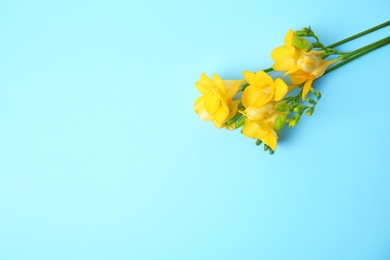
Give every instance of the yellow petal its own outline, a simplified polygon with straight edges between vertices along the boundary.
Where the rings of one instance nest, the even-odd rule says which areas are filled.
[[[255,106],[260,107],[264,105],[270,101],[272,100],[273,96],[273,95],[266,96],[262,95],[258,96],[254,104]]]
[[[242,103],[244,107],[246,107],[253,106],[256,102],[256,101],[261,94],[261,89],[255,86],[251,85],[249,85],[244,91],[242,95]]]
[[[213,115],[216,113],[220,106],[221,99],[219,94],[215,94],[212,92],[210,92],[205,95],[204,96],[204,103],[206,110],[208,114]]]
[[[201,96],[195,101],[194,106],[194,111],[199,115],[200,119],[204,121],[208,121],[212,119],[212,118],[207,112],[204,105],[204,96]]]
[[[213,74],[213,79],[215,83],[215,84],[218,88],[221,93],[225,93],[226,91],[224,84],[221,78],[216,73],[214,76]]]
[[[281,100],[287,93],[288,91],[288,87],[287,85],[282,79],[278,78],[275,81],[275,95],[274,100],[277,101]]]
[[[230,100],[232,101],[228,102],[229,111],[230,111],[227,119],[225,120],[230,120],[231,118],[235,116],[238,111],[238,107],[241,102],[241,100]]]
[[[277,142],[277,137],[271,132],[268,133],[268,134],[262,141],[267,145],[274,151],[276,150]]]
[[[202,73],[200,77],[200,81],[206,88],[213,89],[215,86],[214,82],[204,73]]]
[[[294,66],[294,59],[292,56],[288,55],[281,57],[280,59],[276,60],[272,67],[274,70],[279,71],[286,71],[288,70]]]
[[[255,75],[254,80],[254,84],[261,87],[270,86],[274,87],[274,82],[272,78],[266,73],[263,71],[258,71]]]
[[[200,77],[200,81],[196,82],[195,85],[199,92],[203,95],[211,91],[215,88],[215,86],[214,82],[203,73],[202,73]]]
[[[295,73],[290,75],[290,79],[291,83],[295,85],[299,85],[306,81],[307,79],[303,77],[299,77],[299,75],[297,78],[297,76]]]
[[[273,122],[270,122],[262,124],[262,127],[265,133],[267,134],[259,138],[262,142],[269,146],[272,150],[274,150],[276,149],[277,141],[278,138],[276,133],[273,128]]]
[[[254,121],[247,119],[245,121],[244,127],[243,125],[242,131],[244,135],[250,138],[257,138],[261,139],[262,138],[268,134],[268,131],[264,131],[261,126],[261,123],[257,121]]]
[[[215,115],[215,117],[214,121],[221,123],[224,123],[227,119],[229,115],[230,111],[228,106],[227,105],[227,104],[221,102],[221,106],[220,107],[216,112],[214,115]]]
[[[300,68],[296,65],[294,65],[283,74],[286,75],[291,74],[297,72],[299,69]]]
[[[271,52],[271,56],[272,60],[276,61],[280,59],[285,56],[291,55],[292,54],[291,49],[286,47],[287,46],[281,46],[276,48]]]
[[[224,84],[227,91],[226,96],[226,98],[233,98],[237,93],[239,89],[239,87],[245,83],[245,80],[223,80]]]
[[[225,123],[221,123],[214,121],[212,121],[215,127],[220,128],[224,128],[226,126]]]
[[[310,92],[312,85],[313,80],[311,79],[312,80],[307,80],[304,85],[303,87],[302,94],[302,101],[304,101],[305,100],[308,93]]]
[[[249,84],[253,84],[254,80],[255,73],[248,71],[244,71],[243,74],[245,79],[248,83]]]
[[[284,39],[284,42],[286,46],[291,46],[292,44],[292,40],[294,36],[294,32],[291,28],[287,33]]]

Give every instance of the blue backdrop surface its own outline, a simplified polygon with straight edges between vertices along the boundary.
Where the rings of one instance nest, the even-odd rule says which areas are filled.
[[[244,70],[256,71],[272,66],[271,51],[282,44],[286,30],[311,26],[325,43],[329,44],[389,20],[390,2],[386,0],[364,3],[340,1],[326,5],[319,1],[302,0],[294,4],[289,1],[174,1],[43,1],[0,1],[0,260],[45,259],[354,259],[390,259],[390,145],[388,104],[390,91],[388,75],[390,48],[385,46],[315,81],[315,87],[323,93],[313,117],[304,117],[296,128],[286,129],[279,142],[277,152],[271,156],[240,133],[217,129],[210,123],[201,122],[193,110],[193,103],[199,94],[194,85],[203,71],[209,75],[218,74],[225,78],[241,78]],[[350,51],[390,35],[389,27],[339,47],[343,51]]]

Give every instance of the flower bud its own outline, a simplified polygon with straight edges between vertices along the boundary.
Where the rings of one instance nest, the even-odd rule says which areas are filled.
[[[321,93],[313,88],[312,87],[310,91],[316,96],[317,100],[318,101],[321,97]]]
[[[300,30],[294,32],[296,36],[312,36],[313,34],[313,30],[312,32],[311,28],[302,28],[304,29]]]
[[[289,111],[290,108],[288,104],[284,103],[280,103],[276,105],[275,108],[277,110],[281,112],[285,112]]]
[[[293,111],[299,114],[303,114],[302,113],[304,109],[302,106],[299,106],[295,107]]]
[[[236,124],[236,128],[238,128],[244,125],[245,121],[247,117],[244,116],[242,117],[238,120]]]
[[[299,122],[300,118],[300,114],[296,114],[294,117],[289,120],[289,127],[295,127]]]
[[[311,116],[312,115],[314,111],[314,107],[310,108],[310,109],[306,111],[306,115],[309,116]]]
[[[294,46],[307,52],[309,52],[313,48],[312,44],[309,43],[306,39],[299,37],[294,37],[292,40],[292,42]]]
[[[274,130],[277,132],[283,127],[286,122],[287,118],[285,114],[283,114],[279,115],[275,120],[274,125]]]
[[[308,97],[307,102],[313,105],[316,105],[317,102],[314,100],[310,98],[309,99]]]
[[[299,31],[294,31],[295,35],[299,37],[306,36],[307,36],[307,33],[306,32],[302,30],[297,30]]]

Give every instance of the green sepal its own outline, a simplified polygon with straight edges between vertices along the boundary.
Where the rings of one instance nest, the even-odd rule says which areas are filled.
[[[275,120],[274,125],[274,127],[273,125],[275,131],[277,132],[285,125],[287,118],[288,117],[284,114],[279,115]]]
[[[242,115],[241,113],[237,112],[235,116],[226,122],[226,125],[229,126],[233,124],[238,120],[236,119],[239,119]]]
[[[307,102],[313,105],[316,105],[317,102],[314,100],[310,98],[309,99],[308,97]]]
[[[289,125],[287,126],[291,127],[295,127],[299,122],[301,115],[299,114],[297,114],[293,117],[288,119]]]
[[[305,112],[307,116],[311,116],[312,115],[314,111],[314,107],[311,107],[310,109]]]
[[[247,117],[245,116],[241,116],[243,117],[239,118],[236,124],[237,125],[236,128],[238,128],[244,125],[245,121]]]
[[[309,52],[310,51],[313,49],[313,45],[309,43],[306,39],[299,37],[294,37],[292,40],[293,45],[298,48],[304,50],[305,52]]]
[[[275,109],[281,112],[286,112],[290,110],[290,106],[287,104],[283,102],[282,103],[278,103],[275,107]]]

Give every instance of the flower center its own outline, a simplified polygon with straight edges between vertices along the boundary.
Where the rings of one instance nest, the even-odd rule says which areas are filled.
[[[319,58],[315,56],[311,55],[307,55],[300,57],[297,62],[298,67],[302,70],[306,72],[313,72],[318,66],[320,62]]]
[[[269,85],[267,86],[262,88],[262,93],[264,97],[269,98],[273,95],[273,87]]]
[[[259,108],[253,107],[249,107],[246,109],[246,113],[247,117],[251,120],[259,120],[268,118],[271,115],[276,111],[271,103],[269,103]]]

